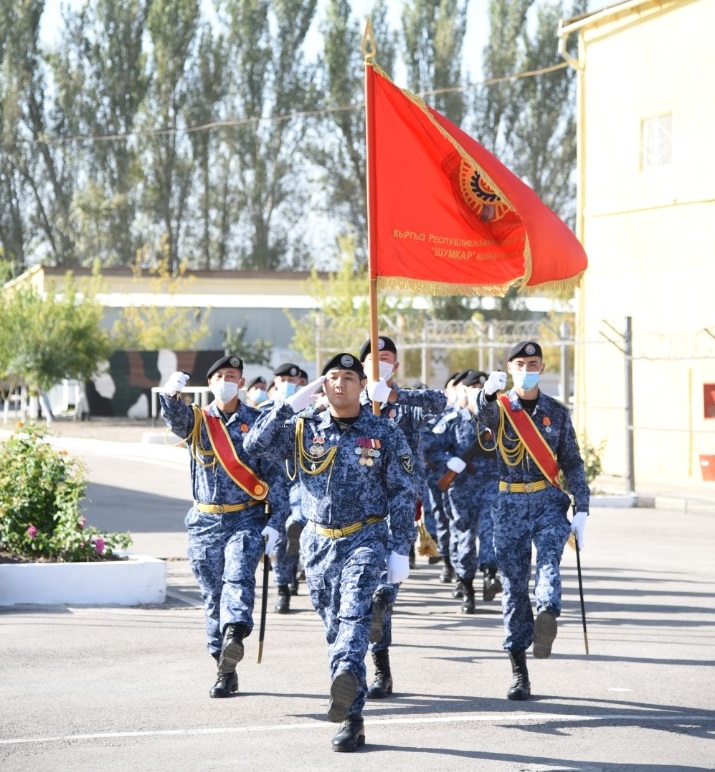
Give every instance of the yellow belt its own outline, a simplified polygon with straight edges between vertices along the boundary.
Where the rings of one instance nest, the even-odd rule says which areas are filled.
[[[360,530],[365,525],[374,523],[384,519],[383,517],[375,516],[367,518],[367,521],[354,523],[340,528],[327,528],[316,524],[315,529],[318,534],[334,539],[338,539],[356,532]]]
[[[510,493],[529,493],[539,491],[545,489],[548,484],[546,480],[540,480],[535,482],[523,483],[511,483],[503,481],[499,481],[499,491]]]
[[[252,500],[248,502],[236,504],[205,504],[197,502],[194,502],[194,508],[198,511],[205,513],[215,514],[219,514],[231,512],[237,512],[263,503],[262,501],[256,500]]]

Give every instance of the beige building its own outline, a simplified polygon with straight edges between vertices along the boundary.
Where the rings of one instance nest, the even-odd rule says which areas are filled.
[[[715,231],[715,101],[711,74],[715,72],[715,0],[629,0],[562,23],[559,34],[562,51],[566,40],[578,39],[578,59],[565,56],[578,72],[579,179],[577,231],[590,260],[578,301],[578,352],[575,379],[577,427],[594,445],[605,439],[604,471],[636,483],[656,480],[676,484],[715,477]],[[626,321],[632,323],[632,401],[628,397]],[[629,400],[632,405],[632,433],[629,426]]]

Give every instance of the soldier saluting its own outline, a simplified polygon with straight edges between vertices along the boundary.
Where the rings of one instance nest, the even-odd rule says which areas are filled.
[[[296,394],[262,415],[245,440],[249,452],[286,460],[300,488],[301,509],[308,521],[300,538],[311,603],[324,621],[329,649],[331,684],[328,720],[342,724],[332,740],[333,751],[352,752],[366,741],[362,714],[367,692],[365,661],[372,619],[372,598],[387,564],[389,581],[402,582],[409,574],[409,550],[414,536],[415,486],[413,475],[413,457],[403,432],[390,422],[373,415],[369,407],[360,405],[360,395],[367,379],[360,360],[348,353],[337,354],[324,365],[321,377],[299,390]],[[329,407],[323,412],[304,411],[322,384]]]
[[[160,394],[163,418],[174,434],[185,439],[191,456],[191,477],[194,502],[186,517],[189,559],[204,601],[208,650],[218,663],[218,678],[209,693],[212,698],[225,698],[238,691],[237,665],[244,655],[243,639],[251,633],[253,626],[252,615],[255,598],[255,573],[262,554],[272,552],[288,511],[287,490],[277,467],[272,468],[264,460],[249,456],[245,448],[245,436],[259,415],[258,411],[242,403],[237,395],[244,383],[242,358],[230,354],[213,363],[205,375],[215,400],[203,409],[176,398],[190,377],[184,372],[175,372],[169,377]],[[269,495],[272,509],[271,519],[266,523],[264,502]]]
[[[508,353],[507,370],[513,381],[513,389],[498,396],[498,391],[506,387],[507,373],[496,371],[491,373],[476,399],[475,417],[496,434],[499,493],[492,512],[497,566],[503,581],[502,607],[505,633],[503,647],[509,653],[514,679],[506,697],[513,700],[527,700],[530,695],[530,684],[526,662],[526,649],[532,645],[535,658],[548,658],[557,632],[557,619],[561,611],[560,560],[570,532],[576,532],[579,549],[583,542],[590,492],[585,479],[584,465],[568,409],[565,405],[540,391],[537,383],[544,368],[541,345],[533,341],[520,341]],[[534,620],[529,591],[532,544],[536,547],[535,595],[537,616]],[[563,471],[568,487],[575,499],[576,514],[570,524],[567,516],[571,500],[558,484],[559,470]]]

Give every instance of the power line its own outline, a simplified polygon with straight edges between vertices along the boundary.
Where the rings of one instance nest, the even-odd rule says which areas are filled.
[[[275,116],[264,116],[239,119],[227,119],[189,127],[139,130],[129,132],[108,134],[74,135],[13,140],[0,143],[1,147],[7,148],[23,145],[60,145],[64,144],[118,141],[125,141],[132,138],[188,135],[217,129],[256,125],[264,123],[276,123],[306,117],[317,117],[342,112],[358,111],[364,109],[364,101],[355,104],[292,112]],[[530,71],[472,82],[465,85],[420,92],[416,95],[422,98],[448,93],[464,92],[478,87],[491,86],[546,74],[567,68],[569,63],[564,62],[558,64]]]

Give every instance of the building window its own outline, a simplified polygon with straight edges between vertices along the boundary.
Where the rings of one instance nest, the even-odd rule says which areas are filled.
[[[641,124],[641,168],[645,169],[660,166],[670,165],[672,158],[672,115],[668,114],[644,119]]]

